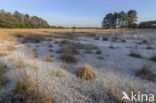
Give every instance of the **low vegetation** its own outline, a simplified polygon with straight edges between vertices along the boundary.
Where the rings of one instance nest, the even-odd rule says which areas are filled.
[[[38,58],[38,53],[36,49],[35,48],[32,52],[32,56],[31,57],[32,59],[37,58]]]
[[[51,96],[47,93],[41,92],[40,91],[36,82],[29,80],[32,79],[28,76],[23,76],[23,78],[21,77],[23,79],[18,80],[17,78],[16,83],[16,87],[14,91],[13,92],[13,97],[12,99],[13,103],[53,103]]]
[[[152,73],[154,72],[152,71],[150,66],[148,65],[144,65],[140,70],[136,71],[136,76],[137,76],[143,79],[151,81],[155,81],[156,80],[155,77],[156,79],[156,74]]]
[[[25,66],[25,63],[21,60],[20,59],[16,67],[19,69],[25,68],[26,64]]]
[[[0,64],[0,88],[6,85],[7,82],[9,81],[5,75],[5,74],[9,69],[7,66],[1,63]]]
[[[153,55],[150,59],[151,61],[156,62],[156,55]]]
[[[48,62],[52,62],[53,60],[50,56],[46,58],[45,61]]]
[[[81,79],[89,80],[93,79],[97,76],[95,72],[91,66],[87,64],[83,65],[79,70],[78,73],[78,77],[83,78]]]
[[[8,55],[8,53],[6,52],[0,52],[0,57],[3,57]]]
[[[77,63],[78,61],[78,59],[72,54],[63,53],[60,57],[60,58],[63,62],[70,63]]]
[[[132,50],[134,49],[131,50],[129,55],[133,57],[139,58],[143,58],[143,56],[136,50]]]

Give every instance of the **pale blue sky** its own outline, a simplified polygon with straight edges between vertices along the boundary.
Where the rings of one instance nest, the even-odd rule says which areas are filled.
[[[49,24],[59,26],[57,25],[68,26],[82,26],[82,27],[86,26],[93,27],[97,26],[101,26],[101,22],[103,18],[107,13],[112,12],[119,11],[123,10],[127,12],[129,9],[133,9],[137,10],[138,14],[138,21],[151,20],[156,20],[156,0],[0,0],[0,9],[5,9],[5,10],[13,12],[13,11],[17,10],[23,13],[27,13],[31,15],[35,15],[43,18],[48,21]]]

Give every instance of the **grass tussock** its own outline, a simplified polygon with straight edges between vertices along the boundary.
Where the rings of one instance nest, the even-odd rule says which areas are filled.
[[[0,52],[0,57],[8,56],[8,53],[6,52]]]
[[[151,61],[156,62],[156,55],[153,55],[150,59]]]
[[[102,54],[102,51],[101,50],[97,50],[96,53],[97,54]]]
[[[155,77],[156,79],[156,74],[153,73],[153,71],[151,71],[151,67],[148,65],[144,65],[140,70],[136,71],[136,76],[137,76],[143,79],[151,81],[155,81],[156,80]]]
[[[110,88],[108,92],[108,93],[110,97],[110,101],[111,99],[112,103],[129,103],[129,101],[124,99],[123,101],[122,99],[123,95],[123,91],[124,89],[120,86],[116,84],[113,84]],[[131,92],[131,90],[127,89],[129,90],[125,90],[125,92],[129,95]],[[137,93],[135,89],[132,91]]]
[[[104,58],[104,56],[97,56],[97,59],[103,60]]]
[[[32,52],[32,56],[31,57],[32,59],[37,58],[38,58],[38,54],[39,55],[36,49],[35,48]]]
[[[48,62],[52,62],[53,60],[50,56],[46,58],[45,61]]]
[[[33,70],[37,70],[38,69],[35,63],[32,63],[31,67]]]
[[[57,72],[57,77],[61,78],[66,76],[64,75],[66,74],[64,70],[61,70]]]
[[[147,46],[146,49],[150,50],[155,49],[153,47],[149,46]]]
[[[60,57],[60,58],[63,62],[70,63],[77,63],[78,61],[76,57],[72,54],[63,53]]]
[[[99,37],[95,37],[95,40],[99,40]]]
[[[1,63],[0,64],[0,88],[6,85],[9,80],[8,79],[5,75],[4,77],[5,74],[9,69],[7,66]]]
[[[13,97],[12,99],[13,103],[53,103],[51,96],[47,93],[40,92],[38,88],[38,86],[36,82],[29,81],[27,78],[25,81],[16,81],[16,88],[13,92]]]
[[[9,45],[8,44],[7,49],[9,52],[16,50],[16,47],[13,45]]]
[[[103,41],[108,41],[108,38],[107,37],[103,37]]]
[[[133,50],[131,50],[129,55],[136,58],[143,58],[143,57],[138,51],[131,49]]]
[[[83,65],[85,66],[82,66],[78,72],[78,77],[79,77],[86,80],[90,80],[95,78],[96,77],[96,73],[95,72],[91,66],[87,64]]]
[[[56,53],[61,54],[61,53],[72,54],[79,54],[79,52],[76,47],[75,47],[71,45],[70,45],[66,47],[62,47],[57,50],[56,49]]]
[[[25,66],[26,66],[22,60],[20,60],[18,64],[15,66],[19,69],[25,68]]]

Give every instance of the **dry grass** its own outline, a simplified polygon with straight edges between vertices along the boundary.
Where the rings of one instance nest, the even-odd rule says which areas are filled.
[[[148,65],[144,65],[140,70],[136,71],[136,76],[137,76],[143,79],[151,81],[155,81],[156,80],[155,77],[156,79],[156,74],[155,74],[151,71],[151,67]]]
[[[96,73],[95,72],[91,66],[87,64],[83,65],[85,66],[82,66],[78,72],[78,77],[79,77],[86,80],[90,80],[95,78],[96,77]]]
[[[65,73],[66,74],[64,70],[61,70],[57,72],[57,77],[61,77],[59,78],[65,77]]]
[[[32,59],[37,58],[38,58],[38,53],[36,49],[35,48],[32,52],[32,56],[31,57]]]
[[[21,60],[19,60],[19,63],[15,66],[19,69],[25,68],[25,65],[23,61]]]
[[[44,93],[39,91],[37,83],[33,81],[31,81],[28,79],[27,79],[24,77],[25,78],[24,81],[16,81],[16,88],[13,92],[13,97],[12,99],[13,103],[53,103],[51,96],[47,93]]]
[[[9,41],[9,42],[7,46],[6,50],[10,52],[16,50],[16,45],[17,45],[19,44],[15,41],[17,40],[13,40]]]
[[[52,62],[53,60],[50,56],[46,58],[45,61],[48,62]]]
[[[122,94],[122,90],[116,85],[114,85],[110,88],[109,93],[109,94],[111,98],[110,97],[111,101],[113,101],[115,103],[125,103],[127,102],[121,101],[121,99],[123,95]]]
[[[8,55],[8,53],[6,52],[0,52],[0,57],[3,57]]]
[[[35,63],[33,63],[32,62],[31,67],[33,70],[37,70],[38,69]]]
[[[11,52],[12,51],[16,50],[16,47],[12,45],[8,45],[7,48],[7,50]]]

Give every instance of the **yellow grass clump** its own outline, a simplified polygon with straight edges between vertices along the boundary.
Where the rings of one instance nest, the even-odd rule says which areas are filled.
[[[20,60],[16,67],[19,69],[21,69],[25,67],[25,65],[23,61],[21,60]]]
[[[0,57],[3,57],[8,55],[8,53],[6,52],[0,52]]]
[[[39,90],[38,86],[36,82],[30,80],[30,78],[24,77],[23,76],[23,81],[19,80],[19,82],[17,79],[16,84],[16,88],[13,92],[13,97],[12,99],[13,103],[53,103],[51,96],[47,93],[41,92]]]
[[[45,61],[48,62],[52,62],[52,58],[50,56],[46,58]]]
[[[38,54],[37,50],[33,50],[32,53],[31,59],[32,57],[32,59],[37,58],[38,58]]]
[[[90,80],[95,78],[96,76],[96,74],[91,66],[87,64],[83,65],[85,66],[82,66],[78,72],[78,77],[79,77],[86,80]]]
[[[64,70],[60,70],[59,72],[58,70],[57,76],[61,78],[65,76],[65,71]]]

